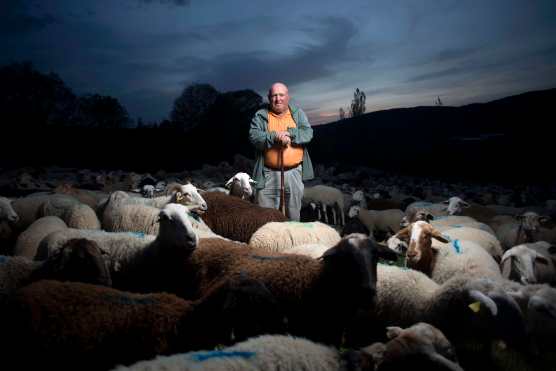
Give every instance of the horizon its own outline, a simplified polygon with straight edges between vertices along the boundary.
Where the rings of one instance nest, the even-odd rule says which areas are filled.
[[[226,4],[203,3],[193,0],[137,0],[72,2],[68,0],[54,0],[46,4],[33,0],[6,0],[0,7],[0,42],[5,52],[0,57],[0,64],[30,61],[37,70],[44,73],[55,72],[76,95],[97,94],[115,97],[125,107],[134,123],[140,116],[144,122],[161,121],[169,116],[174,101],[190,83],[208,83],[222,93],[250,88],[266,99],[266,90],[273,81],[282,81],[288,85],[293,101],[305,111],[313,125],[338,121],[340,107],[347,108],[357,87],[366,94],[366,113],[390,109],[432,106],[438,96],[445,106],[457,107],[475,103],[483,103],[532,91],[549,89],[556,86],[556,4],[548,0],[531,3],[518,0],[462,3],[453,1],[440,4],[427,0],[421,2],[355,1],[340,6],[330,1],[286,2],[265,4],[242,3]],[[283,9],[291,9],[286,18]]]

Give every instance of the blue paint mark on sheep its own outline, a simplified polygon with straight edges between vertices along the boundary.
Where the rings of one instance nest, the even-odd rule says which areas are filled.
[[[144,232],[130,232],[133,236],[141,238],[144,238],[145,234]]]
[[[245,351],[211,351],[207,352],[197,353],[190,355],[191,359],[198,362],[202,362],[212,358],[242,358],[247,359],[251,358],[257,354],[255,352]]]
[[[295,226],[309,228],[313,228],[315,227],[314,223],[310,222],[304,222],[290,221],[285,223]]]
[[[455,251],[457,254],[461,254],[462,252],[461,246],[459,242],[459,239],[457,239],[453,241],[453,246],[455,250]]]

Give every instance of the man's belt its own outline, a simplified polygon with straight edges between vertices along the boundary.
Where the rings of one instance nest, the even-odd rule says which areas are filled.
[[[298,163],[298,164],[291,166],[284,166],[284,171],[286,171],[297,168],[301,163]],[[274,171],[279,171],[282,169],[265,165],[265,167],[266,167]]]

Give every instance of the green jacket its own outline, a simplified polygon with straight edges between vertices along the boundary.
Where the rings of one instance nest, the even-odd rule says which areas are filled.
[[[251,122],[249,133],[249,139],[255,148],[256,153],[254,169],[252,177],[256,182],[256,189],[263,189],[265,185],[265,181],[263,173],[264,163],[264,151],[274,145],[276,134],[273,132],[268,132],[268,107],[260,109],[256,112]],[[313,130],[310,125],[306,115],[300,108],[290,104],[289,107],[293,118],[297,127],[288,129],[292,142],[301,145],[305,145],[311,141],[313,136]],[[302,180],[309,180],[314,178],[314,170],[306,147],[304,146],[304,150],[302,166]]]

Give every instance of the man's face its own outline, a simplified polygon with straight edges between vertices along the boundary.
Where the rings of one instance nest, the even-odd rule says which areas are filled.
[[[274,84],[269,93],[269,97],[270,107],[273,112],[279,114],[283,113],[288,110],[289,99],[288,90],[284,85],[280,84]]]

